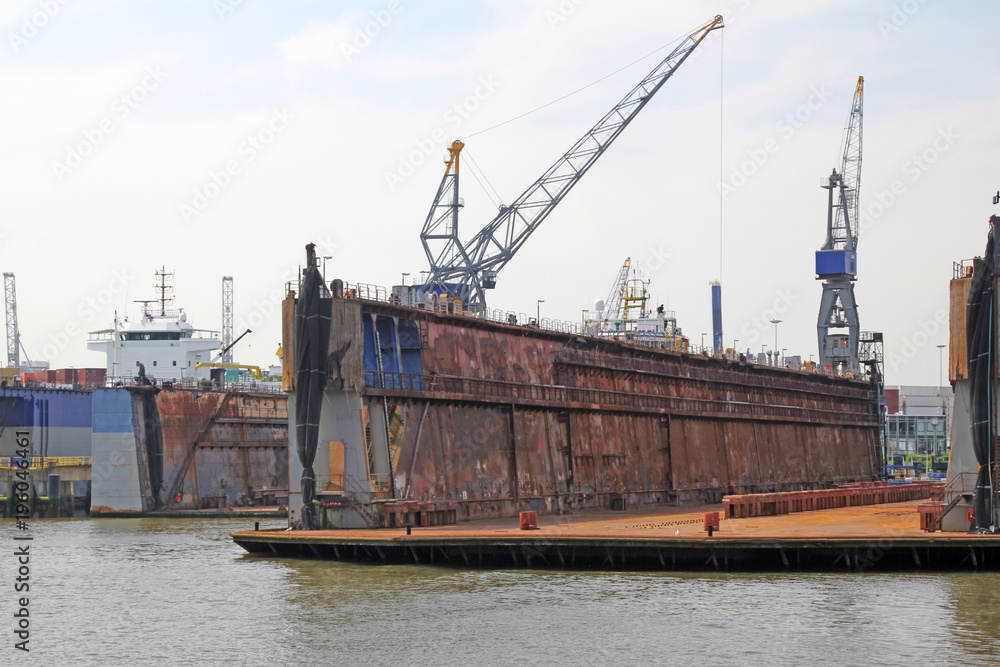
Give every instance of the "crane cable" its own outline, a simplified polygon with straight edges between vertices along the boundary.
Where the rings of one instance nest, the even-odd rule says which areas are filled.
[[[470,138],[479,135],[520,119],[566,99],[583,91],[637,64],[687,38],[705,24],[701,24],[690,30],[679,37],[608,74],[552,101],[491,126],[464,136],[462,141],[466,141]]]
[[[502,205],[503,199],[487,177],[484,170],[473,159],[469,150],[465,147],[464,151],[470,167],[470,172],[493,204],[499,209]],[[484,180],[485,182],[496,196],[496,198],[493,196],[483,183]],[[480,181],[480,176],[475,173],[478,171],[482,177]]]
[[[719,266],[718,279],[721,284],[722,281],[723,263],[723,214],[724,192],[723,188],[724,180],[723,141],[723,112],[724,90],[724,35],[725,31],[721,31],[720,38],[720,98],[719,105],[720,109],[719,140],[719,218]]]

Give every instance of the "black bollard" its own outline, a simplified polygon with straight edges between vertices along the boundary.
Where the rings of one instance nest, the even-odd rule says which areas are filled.
[[[406,526],[406,533],[407,535],[411,535],[412,525],[409,523],[407,523]]]
[[[710,524],[708,527],[708,535],[710,538],[713,534],[713,525]]]
[[[255,521],[254,528],[255,531],[259,531],[259,521]]]

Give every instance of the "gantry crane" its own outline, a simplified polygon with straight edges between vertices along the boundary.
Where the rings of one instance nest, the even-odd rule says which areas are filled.
[[[709,33],[724,26],[722,16],[717,16],[685,39],[566,153],[509,206],[502,206],[498,214],[469,241],[463,244],[458,237],[458,214],[464,203],[459,196],[459,156],[464,144],[458,140],[450,146],[444,175],[421,233],[421,240],[430,265],[430,276],[425,284],[416,288],[418,295],[432,293],[453,295],[461,299],[465,307],[480,313],[486,309],[485,290],[495,288],[498,271],[504,267],[533,232]]]
[[[854,292],[857,268],[858,218],[862,155],[863,95],[863,78],[859,76],[845,132],[840,171],[835,168],[829,177],[825,177],[821,186],[828,191],[827,240],[816,254],[816,279],[824,281],[818,320],[819,357],[821,365],[848,371],[856,375],[859,371],[859,349],[860,327]]]

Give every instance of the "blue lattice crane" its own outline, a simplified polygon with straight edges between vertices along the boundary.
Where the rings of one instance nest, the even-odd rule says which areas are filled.
[[[863,78],[859,76],[845,132],[840,171],[834,169],[829,177],[824,177],[821,187],[828,190],[828,213],[826,242],[816,254],[816,272],[818,280],[824,280],[818,320],[819,357],[821,365],[857,374],[859,370],[859,351],[860,327],[854,289],[857,272],[858,216],[862,158],[863,94]]]
[[[450,147],[444,176],[421,233],[421,240],[430,265],[430,276],[424,285],[415,287],[419,297],[429,293],[448,294],[461,298],[464,307],[480,313],[486,309],[485,290],[495,288],[498,271],[504,267],[533,232],[710,32],[723,27],[723,17],[717,16],[685,39],[565,154],[510,205],[501,207],[499,214],[464,245],[458,237],[458,213],[464,204],[458,195],[459,155],[464,144],[455,141]]]

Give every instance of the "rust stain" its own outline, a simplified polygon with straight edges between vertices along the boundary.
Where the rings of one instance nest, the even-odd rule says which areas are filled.
[[[157,399],[163,437],[164,464],[163,476],[168,482],[173,479],[194,439],[211,423],[206,437],[199,441],[192,468],[184,478],[183,494],[203,501],[225,496],[228,486],[229,494],[235,500],[253,490],[288,487],[288,400],[285,394],[239,394],[232,396],[223,409],[214,414],[224,396],[224,392],[174,390],[158,392]]]
[[[384,399],[401,416],[391,444],[400,450],[396,474],[408,501],[457,501],[459,520],[512,516],[525,509],[551,514],[610,507],[613,497],[625,495],[630,506],[720,502],[724,495],[828,488],[833,484],[873,480],[876,474],[877,417],[872,410],[875,388],[864,383],[685,354],[629,347],[590,339],[364,302],[363,310],[417,320],[424,335],[421,375],[369,382],[367,370],[363,403],[373,407]]]

